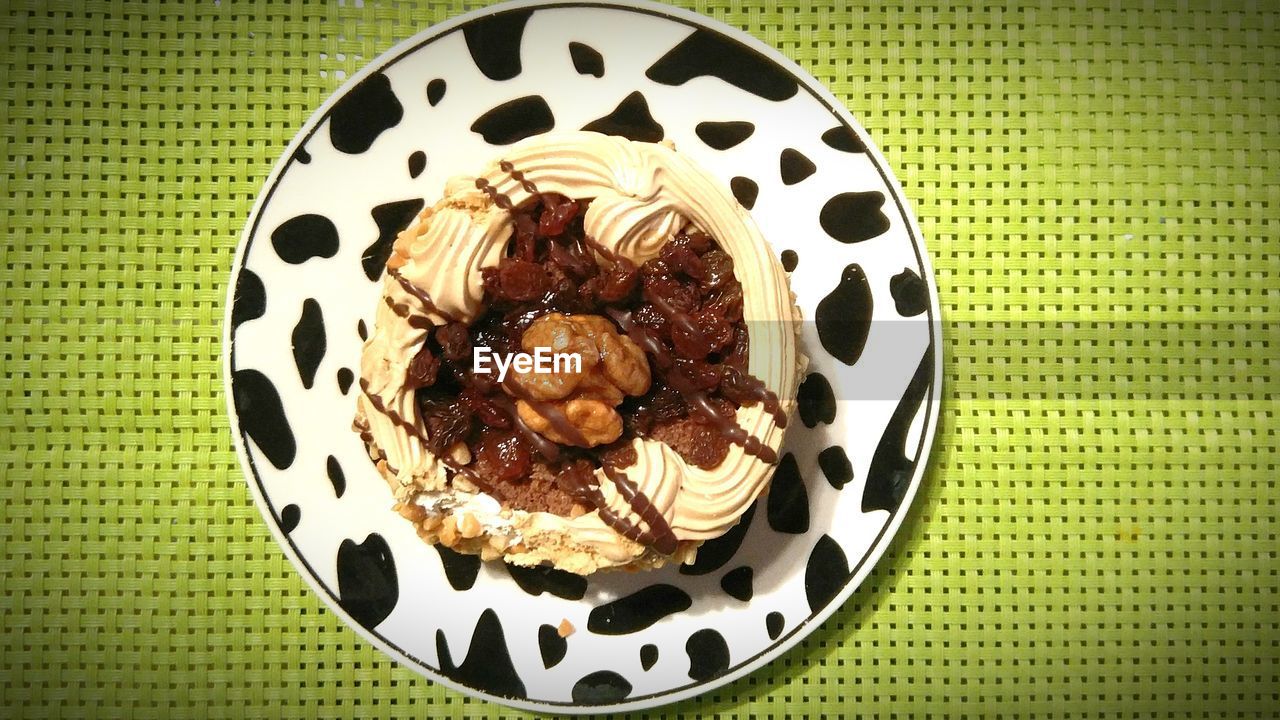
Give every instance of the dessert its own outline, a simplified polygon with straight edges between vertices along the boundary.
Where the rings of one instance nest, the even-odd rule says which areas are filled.
[[[606,568],[637,569],[693,560],[698,545],[729,530],[768,484],[805,361],[796,344],[797,311],[784,271],[748,215],[717,180],[668,145],[637,142],[587,131],[539,135],[508,147],[478,175],[453,178],[440,199],[396,238],[387,266],[373,332],[364,346],[355,427],[396,497],[396,507],[426,541],[523,566],[548,565],[582,575]]]

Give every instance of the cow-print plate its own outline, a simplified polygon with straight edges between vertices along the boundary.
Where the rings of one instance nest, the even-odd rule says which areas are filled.
[[[351,79],[311,117],[275,166],[250,217],[236,260],[226,322],[226,377],[233,434],[253,494],[284,551],[335,612],[376,646],[434,681],[511,706],[557,712],[640,709],[686,698],[742,676],[797,644],[849,596],[887,546],[920,482],[937,418],[940,340],[936,294],[920,233],[881,155],[836,99],[796,65],[746,34],[694,14],[656,4],[514,3],[479,11],[426,30],[386,53]],[[554,129],[585,128],[647,141],[667,139],[725,181],[779,253],[805,317],[801,346],[812,362],[799,391],[800,407],[770,489],[734,530],[702,547],[695,564],[643,573],[599,573],[586,579],[561,572],[512,568],[424,544],[392,509],[392,498],[351,427],[362,339],[370,332],[382,271],[393,237],[423,206],[439,199],[446,178],[475,170],[515,140]],[[561,638],[562,619],[577,630]]]

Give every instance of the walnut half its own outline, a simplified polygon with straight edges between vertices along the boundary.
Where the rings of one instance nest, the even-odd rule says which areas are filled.
[[[622,433],[622,419],[615,409],[627,395],[638,396],[648,391],[651,383],[650,369],[644,351],[627,337],[620,335],[609,320],[601,316],[549,313],[538,318],[525,330],[520,344],[527,353],[544,347],[555,353],[578,353],[582,367],[576,372],[565,370],[549,373],[511,371],[510,381],[516,386],[517,410],[520,418],[534,430],[550,440],[561,444],[591,447],[615,441]],[[569,437],[564,427],[566,421],[581,437]]]

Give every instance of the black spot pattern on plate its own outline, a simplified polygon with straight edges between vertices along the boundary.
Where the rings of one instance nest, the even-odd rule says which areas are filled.
[[[793,272],[798,265],[798,254],[793,250],[788,249],[783,251],[781,254],[781,262],[784,268],[788,272]]]
[[[329,258],[335,255],[339,247],[339,236],[335,225],[326,217],[316,214],[303,214],[287,220],[274,230],[271,235],[272,246],[281,259],[291,264],[300,264],[314,257]]]
[[[632,686],[625,678],[615,672],[607,670],[600,670],[585,676],[576,682],[571,692],[571,697],[575,703],[585,705],[597,705],[614,703],[624,699],[632,692]]]
[[[830,147],[840,151],[852,153],[866,152],[866,146],[849,127],[841,125],[832,128],[824,132],[821,137],[822,141]]]
[[[304,301],[301,315],[291,334],[293,357],[304,388],[309,389],[313,386],[316,373],[326,351],[326,339],[323,315],[319,304],[314,298],[309,298]]]
[[[624,137],[633,141],[658,142],[664,138],[664,129],[651,115],[646,99],[637,91],[630,94],[609,114],[584,125],[583,130]]]
[[[545,592],[569,600],[579,600],[584,596],[587,586],[587,581],[585,577],[546,566],[539,566],[530,568],[504,563],[508,572],[522,590],[531,595],[537,596]]]
[[[642,646],[640,650],[640,655],[641,667],[645,672],[652,668],[659,658],[659,648],[655,645],[650,643]]]
[[[890,291],[895,303],[895,308],[900,315],[907,317],[915,316],[924,312],[928,307],[928,293],[926,284],[919,275],[909,268],[904,268],[902,272],[892,277],[890,281]]]
[[[835,419],[837,407],[832,387],[825,377],[820,373],[815,372],[807,375],[798,390],[797,399],[798,410],[802,423],[809,428],[813,428],[819,423],[831,424]]]
[[[233,399],[241,430],[252,440],[275,468],[282,470],[292,466],[296,453],[295,439],[285,414],[279,394],[272,382],[258,370],[246,369],[234,371],[232,381]]]
[[[304,148],[300,147],[294,154],[293,158],[301,164],[306,165],[311,162],[312,158],[308,151]]]
[[[916,462],[907,456],[905,446],[908,430],[928,391],[933,373],[932,343],[930,343],[892,415],[872,457],[862,500],[862,510],[866,512],[872,510],[895,510],[901,502],[910,481]]]
[[[591,612],[588,619],[588,631],[603,635],[620,635],[632,633],[645,629],[669,615],[687,610],[692,604],[692,598],[683,590],[670,584],[653,584],[636,592],[595,608]]]
[[[280,511],[280,527],[285,534],[289,534],[296,528],[300,521],[301,512],[299,506],[295,504],[288,504]]]
[[[348,154],[364,153],[383,132],[397,125],[403,117],[403,108],[392,90],[389,79],[381,72],[364,79],[335,104],[330,115],[330,140],[335,149]]]
[[[885,200],[884,194],[876,190],[865,192],[848,192],[835,195],[826,202],[820,212],[819,221],[824,231],[834,239],[845,244],[861,242],[876,237],[888,230],[890,225],[889,221],[881,209]]]
[[[695,133],[706,145],[717,150],[725,150],[733,147],[744,141],[752,135],[755,129],[755,125],[747,121],[726,121],[722,122],[710,121],[698,122],[695,128]]]
[[[348,368],[340,368],[337,372],[336,378],[341,394],[347,395],[354,381],[354,374],[352,370]]]
[[[768,635],[771,640],[776,640],[781,633],[784,627],[784,617],[780,612],[772,611],[766,617],[766,628]]]
[[[721,578],[721,587],[727,594],[736,599],[745,602],[750,600],[753,595],[753,569],[749,566],[742,566],[730,571]]]
[[[816,170],[816,165],[799,151],[792,148],[786,148],[781,152],[779,162],[781,179],[785,185],[793,185],[802,181],[812,175]]]
[[[331,455],[327,457],[326,466],[326,473],[337,498],[341,498],[345,492],[346,486],[345,475],[338,460],[335,456]]]
[[[810,554],[805,570],[805,588],[807,600],[811,611],[816,612],[826,605],[841,589],[846,583],[850,571],[845,553],[836,541],[824,533],[818,540]]]
[[[567,642],[565,638],[561,637],[556,627],[549,624],[542,624],[538,631],[538,644],[544,667],[548,669],[559,663],[565,656],[567,652]]]
[[[767,516],[770,527],[779,533],[802,534],[809,529],[808,495],[795,458],[792,453],[786,453],[780,460],[769,487],[767,498]]]
[[[752,210],[758,196],[758,185],[751,179],[741,176],[735,176],[730,181],[730,188],[735,198],[745,209]]]
[[[447,87],[446,80],[437,78],[430,81],[427,86],[426,93],[429,104],[433,107],[439,104],[445,94]]]
[[[533,10],[516,10],[503,12],[471,21],[463,26],[465,42],[476,66],[489,79],[499,81],[512,79],[522,72],[521,57],[521,45],[524,28]]]
[[[381,277],[387,261],[391,254],[394,241],[399,232],[410,224],[425,204],[422,199],[409,199],[382,204],[373,208],[371,214],[379,231],[378,238],[363,251],[362,258],[362,265],[366,275],[371,281],[376,281]]]
[[[244,267],[237,278],[231,317],[231,324],[233,332],[242,323],[262,317],[265,313],[266,307],[265,287],[259,276]]]
[[[828,353],[846,365],[853,365],[860,358],[870,332],[873,303],[870,285],[866,275],[856,262],[845,267],[838,285],[819,302],[814,313],[814,321],[821,344]]]
[[[344,539],[337,552],[337,569],[339,604],[356,622],[369,629],[374,628],[392,612],[398,600],[398,581],[394,560],[389,547],[385,540],[377,533],[370,533],[360,545],[349,539]]]
[[[455,667],[443,630],[436,630],[436,645],[442,674],[460,683],[498,696],[520,698],[526,697],[526,689],[514,667],[501,624],[494,609],[486,609],[480,616],[471,638],[465,661]]]
[[[696,77],[714,76],[745,91],[772,101],[780,101],[792,97],[798,90],[797,82],[789,73],[762,55],[724,36],[709,30],[699,28],[668,52],[646,71],[646,76],[651,80],[665,85],[678,86]]]
[[[491,145],[506,145],[554,129],[555,121],[551,109],[543,97],[536,95],[531,95],[512,100],[501,104],[484,113],[471,126],[471,131],[478,133]]]
[[[426,169],[427,158],[425,152],[419,150],[412,153],[407,161],[408,169],[411,179],[415,179]]]
[[[839,446],[831,446],[820,452],[818,456],[819,465],[830,485],[837,490],[842,489],[848,482],[852,481],[854,474],[851,463],[844,449]]]
[[[475,584],[482,562],[478,555],[459,553],[438,543],[433,546],[439,555],[446,578],[452,588],[457,591],[467,591]]]
[[[697,681],[707,681],[723,673],[728,669],[730,660],[728,644],[720,633],[712,629],[702,629],[690,636],[686,643],[686,652],[690,660],[689,677]]]
[[[368,334],[367,327],[363,319],[357,321],[357,333],[361,340],[363,341],[368,339]]]
[[[601,54],[593,48],[583,43],[577,42],[570,42],[568,47],[575,70],[582,75],[589,75],[599,78],[603,77],[605,71],[603,58]]]
[[[684,575],[704,575],[720,569],[736,554],[746,535],[757,508],[758,503],[750,506],[743,514],[738,523],[719,537],[707,541],[698,548],[695,563],[680,566],[680,573]]]

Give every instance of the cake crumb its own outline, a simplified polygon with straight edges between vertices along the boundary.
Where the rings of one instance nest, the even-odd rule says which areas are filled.
[[[562,638],[566,638],[575,632],[575,628],[571,622],[566,619],[562,619],[557,629],[558,635]]]

